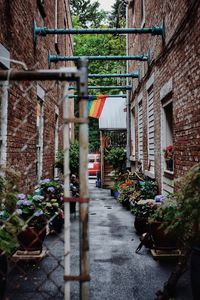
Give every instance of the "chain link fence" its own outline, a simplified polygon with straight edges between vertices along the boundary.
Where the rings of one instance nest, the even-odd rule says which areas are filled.
[[[87,82],[84,72],[74,70],[74,67],[65,72],[56,70],[47,72],[37,71],[33,72],[7,71],[0,71],[0,97],[1,101],[0,146],[0,161],[1,165],[0,174],[0,299],[12,300],[35,299],[69,299],[70,295],[69,278],[65,282],[63,277],[73,277],[70,273],[70,235],[69,231],[70,223],[70,214],[73,219],[78,207],[74,205],[75,201],[69,190],[69,179],[70,171],[68,166],[64,166],[64,175],[55,167],[56,155],[60,149],[64,149],[64,153],[68,155],[70,139],[73,135],[73,101],[66,102],[64,91],[64,84],[66,88],[66,80],[76,82],[79,89],[79,95],[86,99],[85,87],[81,89],[81,81]],[[67,105],[68,119],[63,119],[63,110],[67,111],[63,104]],[[85,191],[80,191],[82,198],[80,209],[81,215],[81,205],[84,205]],[[85,115],[81,116],[81,108],[79,116],[83,124]],[[63,139],[63,130],[68,140]]]

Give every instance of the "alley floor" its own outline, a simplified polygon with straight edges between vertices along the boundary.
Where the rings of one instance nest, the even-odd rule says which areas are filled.
[[[155,292],[161,288],[175,266],[175,262],[167,260],[155,261],[149,252],[146,248],[142,248],[138,255],[135,251],[139,243],[139,238],[134,229],[134,216],[117,202],[110,194],[110,190],[95,188],[95,180],[90,181],[90,207],[89,212],[90,272],[91,279],[90,284],[90,300],[153,300],[155,297]],[[5,300],[21,300],[30,299],[39,300],[46,299],[50,300],[54,299],[59,300],[64,299],[63,292],[63,232],[58,235],[50,235],[46,238],[45,245],[48,251],[48,255],[39,262],[22,263],[12,266],[8,278],[8,286]],[[79,231],[78,208],[77,209],[77,214],[71,216],[71,275],[79,274],[79,239],[78,235]],[[189,279],[189,272],[186,272],[179,282],[177,286],[176,300],[192,300]],[[75,282],[71,282],[71,300],[79,300],[79,284]]]

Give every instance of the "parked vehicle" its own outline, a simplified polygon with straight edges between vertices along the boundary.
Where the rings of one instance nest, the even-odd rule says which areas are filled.
[[[88,157],[88,172],[89,176],[95,176],[97,177],[100,172],[100,154],[89,154]]]

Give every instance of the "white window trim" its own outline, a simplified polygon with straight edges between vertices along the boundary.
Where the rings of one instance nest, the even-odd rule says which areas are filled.
[[[142,163],[142,170],[143,168],[143,154],[142,152],[142,156],[140,156],[140,142],[139,127],[139,107],[141,104],[142,110],[142,150],[143,148],[143,107],[142,98],[143,94],[141,93],[138,97],[138,110],[137,114],[138,118],[138,146],[137,144],[138,148],[138,161]],[[143,153],[143,150],[142,151]]]
[[[131,106],[131,129],[130,133],[131,139],[131,144],[132,148],[131,155],[131,160],[135,160],[136,150],[136,131],[135,133],[136,127],[136,121],[135,110],[135,106]],[[133,111],[134,113],[134,120],[133,117]]]
[[[56,157],[58,152],[59,146],[58,148],[59,144],[59,110],[57,106],[55,106],[55,118],[57,115],[57,118],[55,124],[55,134],[54,149],[54,158],[56,162]],[[55,167],[54,170],[54,176],[55,178],[58,177],[58,168]]]
[[[1,142],[0,164],[2,166],[6,164],[7,160],[7,137],[8,117],[8,93],[9,83],[8,81],[4,81],[0,83],[2,86],[2,93],[0,101],[1,101],[1,124],[0,122],[1,130],[1,138],[0,136]],[[5,69],[9,69],[10,67],[10,53],[1,43],[0,45],[0,67],[4,68]]]
[[[164,110],[166,106],[173,102],[172,98],[171,96],[168,100],[167,98],[173,90],[173,82],[171,77],[162,87],[160,90],[160,94],[161,112],[161,135],[160,139],[161,143],[160,147],[161,151],[161,175],[162,173],[161,179],[162,193],[167,195],[168,192],[173,192],[174,180],[172,180],[168,178],[166,178],[164,174],[167,173],[172,175],[175,173],[165,169],[165,162],[164,157],[162,154],[162,149],[166,146],[165,143],[165,135],[162,133],[166,132],[166,118]],[[164,182],[168,184],[164,187]],[[167,187],[168,191],[165,190]]]
[[[37,102],[40,101],[41,109],[39,122],[41,123],[39,124],[41,131],[40,129],[39,140],[39,144],[35,146],[38,147],[40,147],[40,156],[38,161],[38,157],[37,156],[38,164],[38,175],[37,173],[38,182],[41,180],[43,171],[43,155],[44,137],[43,138],[44,130],[44,107],[43,103],[44,101],[45,93],[44,89],[37,84]],[[38,156],[38,153],[37,154]]]

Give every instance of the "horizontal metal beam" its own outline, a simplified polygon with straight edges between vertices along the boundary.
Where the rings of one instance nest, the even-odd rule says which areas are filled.
[[[125,94],[118,94],[114,95],[104,95],[110,98],[116,98],[114,97],[118,98],[122,97],[123,98],[127,98],[127,95]],[[68,95],[68,98],[80,98],[78,97],[80,96],[76,95],[71,94],[73,95]],[[91,97],[92,98],[99,96],[97,95],[90,95],[88,96],[89,98],[89,102]]]
[[[88,89],[121,89],[132,90],[132,86],[88,86]],[[75,90],[76,88],[75,86],[71,86],[70,85],[69,90]]]
[[[76,68],[64,68],[66,69],[58,70],[52,70],[46,69],[48,70],[28,71],[14,71],[16,70],[6,71],[7,70],[0,71],[0,81],[6,81],[11,80],[22,81],[43,80],[47,80],[72,81],[76,81],[80,78],[81,74],[81,71]]]
[[[132,78],[138,78],[140,77],[140,73],[139,70],[137,71],[132,73],[124,74],[88,74],[88,78],[101,78],[116,77],[122,78],[124,77],[129,78],[127,77]]]
[[[146,55],[142,55],[126,56],[85,56],[83,57],[90,61],[91,60],[109,60],[113,61],[124,60],[130,60],[145,61],[149,62],[150,60],[150,52],[148,51]],[[49,51],[48,58],[48,63],[50,67],[51,62],[68,61],[76,61],[82,58],[82,56],[69,56],[51,55]]]
[[[161,26],[157,26],[138,28],[98,28],[80,29],[68,28],[54,29],[50,29],[46,27],[38,27],[34,21],[34,39],[36,40],[37,36],[45,36],[49,34],[100,34],[144,34],[159,35],[164,36],[164,29],[163,22],[162,22]]]

